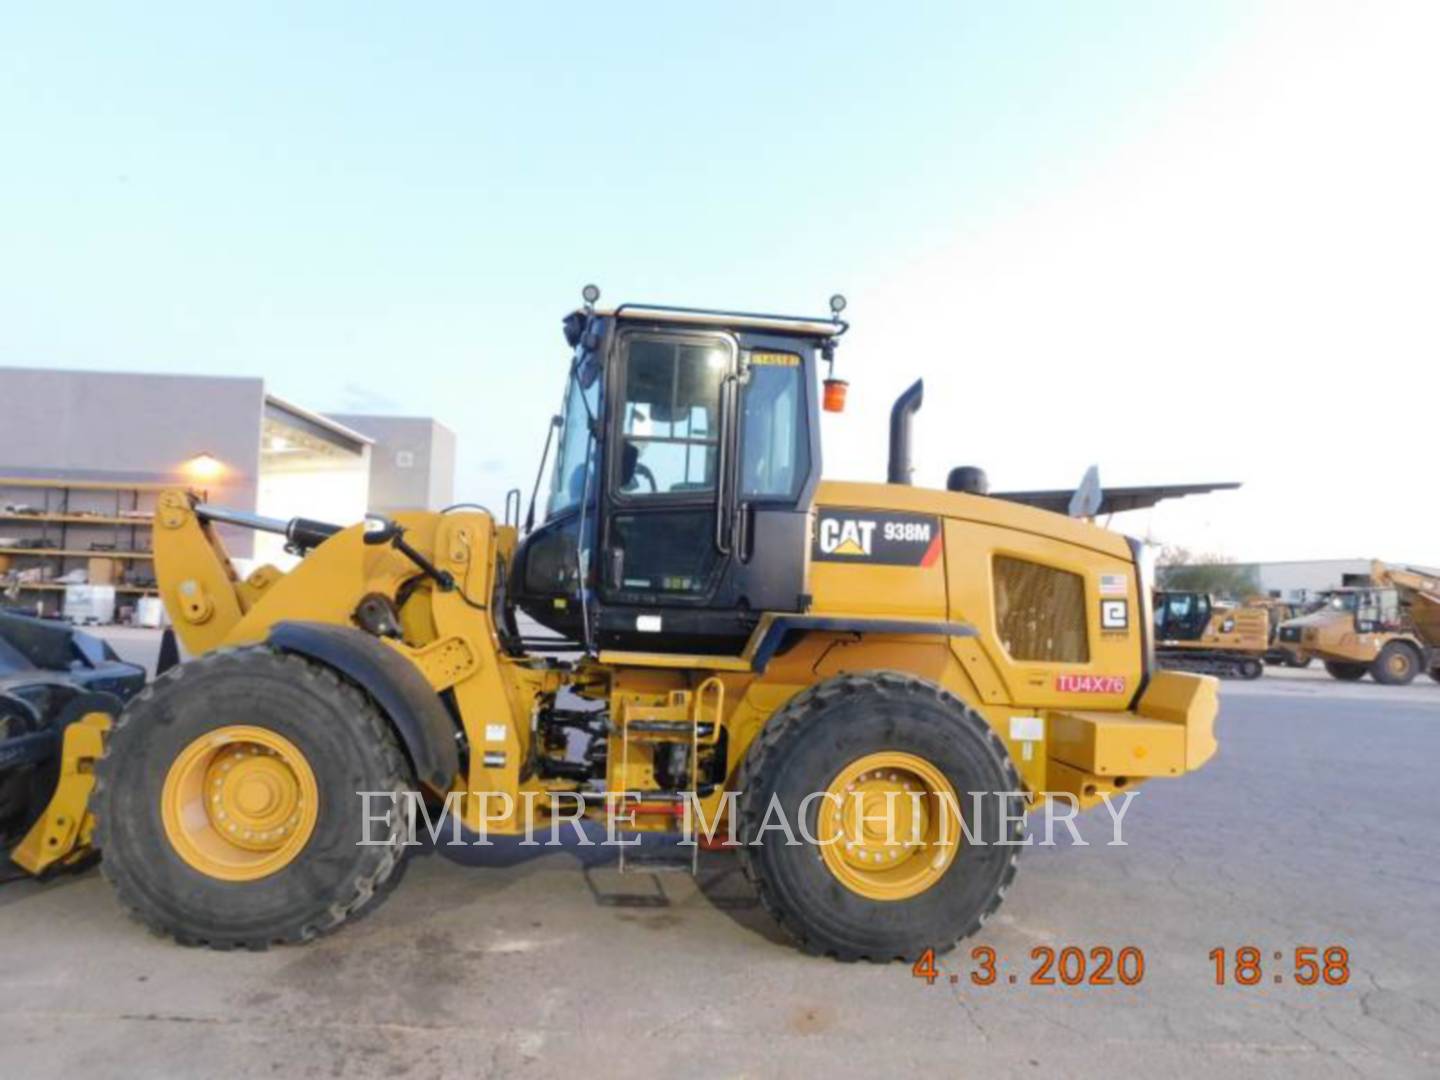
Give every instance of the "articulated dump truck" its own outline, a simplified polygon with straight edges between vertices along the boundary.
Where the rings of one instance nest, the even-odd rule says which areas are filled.
[[[1335,589],[1326,593],[1318,610],[1280,624],[1278,643],[1306,662],[1318,657],[1333,678],[1343,681],[1357,681],[1369,674],[1377,683],[1406,686],[1423,671],[1440,683],[1440,577],[1375,561],[1372,565],[1369,584]]]
[[[405,806],[448,810],[462,840],[521,835],[579,812],[599,826],[620,805],[625,832],[682,833],[693,821],[727,839],[765,906],[804,949],[846,960],[908,958],[950,946],[982,925],[1011,886],[1029,812],[1049,798],[1091,807],[1104,797],[1199,769],[1215,754],[1216,680],[1156,668],[1141,544],[1083,521],[978,493],[975,469],[956,469],[958,491],[911,485],[909,427],[924,393],[918,382],[895,404],[886,484],[821,481],[820,371],[846,328],[839,318],[795,318],[629,305],[598,311],[593,297],[563,321],[570,354],[549,487],[523,529],[480,508],[404,513],[345,526],[268,520],[203,504],[179,489],[161,497],[153,529],[159,586],[188,660],[167,670],[116,717],[94,716],[66,741],[61,783],[37,830],[37,872],[94,843],[121,902],[153,928],[187,944],[255,948],[310,939],[374,905],[392,890],[408,850]],[[240,579],[220,539],[221,524],[283,531],[300,560],[288,573],[267,565]]]

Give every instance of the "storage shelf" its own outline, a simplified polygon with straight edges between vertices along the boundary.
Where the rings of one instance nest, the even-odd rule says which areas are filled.
[[[17,586],[20,591],[63,591],[73,584],[80,587],[89,587],[91,583],[71,583],[42,582],[38,583],[22,583]],[[158,594],[158,587],[146,587],[130,585],[112,585],[117,594]],[[0,591],[4,591],[8,587],[0,582]]]
[[[38,548],[22,548],[0,547],[0,556],[9,555],[23,555],[125,559],[139,559],[146,560],[153,559],[153,553],[148,551],[115,551]]]
[[[0,593],[28,593],[36,609],[54,609],[68,587],[63,571],[87,559],[112,560],[110,567],[118,572],[122,563],[127,573],[97,573],[96,577],[144,577],[157,556],[143,549],[153,528],[158,494],[171,489],[197,494],[197,490],[178,478],[169,482],[0,475],[0,489],[6,501],[0,502],[0,535],[16,546],[0,548],[0,565],[11,571],[17,560],[31,560],[27,565],[42,567],[48,578],[27,582],[28,571],[10,572],[0,575]],[[114,588],[115,594],[128,599],[158,595],[158,586],[115,582],[80,582],[72,584]],[[125,550],[95,550],[95,542]]]
[[[77,514],[55,514],[51,513],[31,514],[0,512],[0,520],[24,522],[77,524],[92,525],[128,526],[148,528],[152,525],[153,516],[137,517],[124,517]]]
[[[24,477],[0,477],[0,488],[21,488],[113,491],[158,492],[174,488],[185,488],[183,482],[167,483],[146,482],[78,481]]]

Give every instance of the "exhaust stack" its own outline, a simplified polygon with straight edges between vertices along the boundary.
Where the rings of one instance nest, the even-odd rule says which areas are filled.
[[[912,481],[913,466],[911,462],[911,429],[913,416],[923,404],[923,378],[915,382],[897,398],[891,412],[888,475],[888,482],[892,484],[910,485]]]

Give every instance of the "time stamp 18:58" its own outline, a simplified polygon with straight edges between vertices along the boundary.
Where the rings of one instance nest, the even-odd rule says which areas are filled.
[[[1030,949],[1028,964],[1016,965],[1005,961],[989,945],[971,948],[968,968],[946,975],[937,968],[934,948],[925,950],[912,967],[912,974],[932,986],[939,979],[956,986],[963,981],[978,988],[999,985],[1133,987],[1144,981],[1146,971],[1145,954],[1139,946],[1040,946]],[[1254,987],[1263,985],[1344,986],[1350,979],[1350,959],[1347,947],[1299,945],[1267,953],[1258,946],[1246,945],[1230,948],[1218,947],[1209,951],[1210,973],[1216,986]]]

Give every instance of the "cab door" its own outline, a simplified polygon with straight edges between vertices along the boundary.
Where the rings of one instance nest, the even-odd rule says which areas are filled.
[[[674,631],[692,623],[682,616],[667,622],[662,609],[702,610],[716,591],[731,554],[728,540],[733,517],[734,378],[739,350],[728,334],[627,330],[620,335],[614,356],[603,541],[601,550],[602,638]]]

